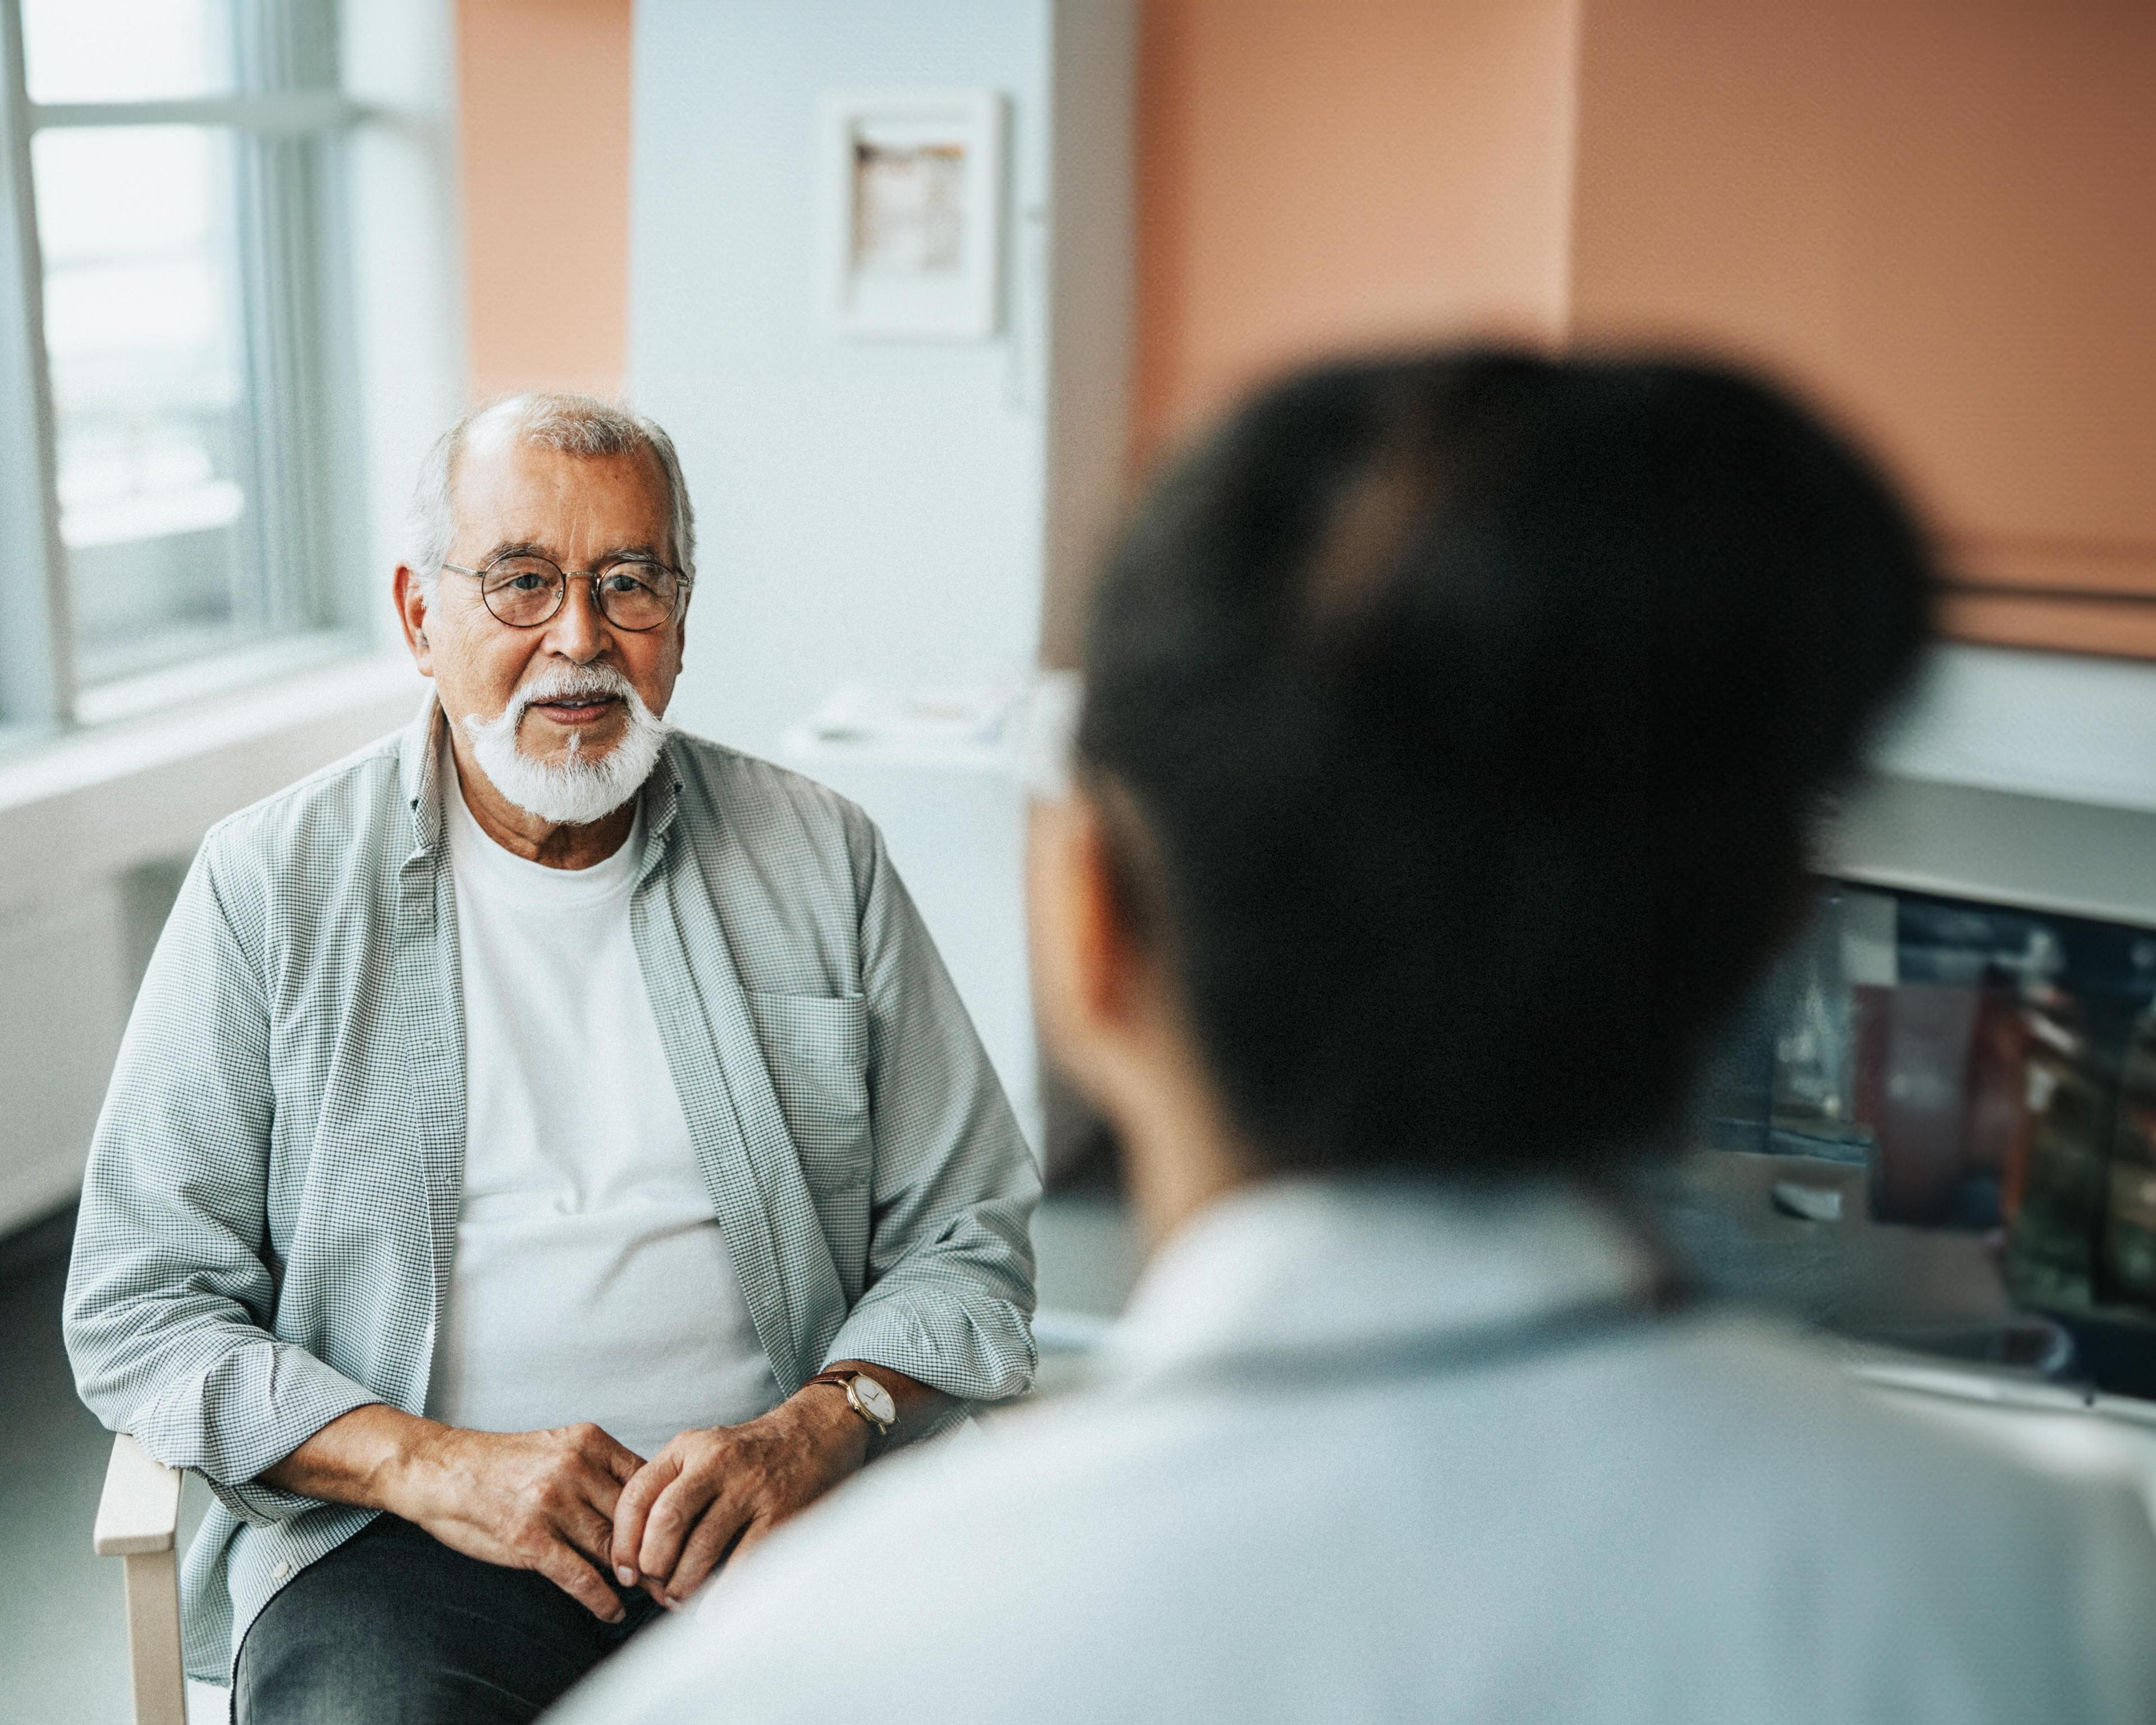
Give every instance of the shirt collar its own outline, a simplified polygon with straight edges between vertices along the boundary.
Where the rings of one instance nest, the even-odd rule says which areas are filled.
[[[1102,1363],[1114,1374],[1154,1377],[1220,1355],[1428,1337],[1519,1321],[1576,1307],[1651,1296],[1658,1276],[1654,1259],[1609,1211],[1573,1189],[1553,1183],[1481,1188],[1398,1182],[1279,1178],[1245,1188],[1216,1201],[1183,1225],[1158,1251],[1106,1343]]]
[[[398,750],[400,788],[413,822],[415,843],[414,857],[439,852],[444,836],[439,767],[445,718],[435,694],[429,689],[419,711],[401,736]]]
[[[643,786],[644,849],[638,871],[639,883],[657,867],[678,816],[682,786],[679,738],[670,732],[654,770]]]

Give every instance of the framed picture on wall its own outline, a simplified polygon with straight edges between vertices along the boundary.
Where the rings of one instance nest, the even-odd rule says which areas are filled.
[[[960,341],[990,338],[998,329],[1003,238],[1004,100],[991,90],[924,90],[832,93],[821,102],[824,307],[830,326],[843,336],[864,338]]]

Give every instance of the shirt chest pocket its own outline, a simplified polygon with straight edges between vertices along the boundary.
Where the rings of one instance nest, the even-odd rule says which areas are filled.
[[[747,999],[780,1106],[812,1188],[828,1194],[866,1187],[871,1173],[872,1144],[868,1085],[868,1024],[866,1000],[861,996],[826,997],[750,992]]]

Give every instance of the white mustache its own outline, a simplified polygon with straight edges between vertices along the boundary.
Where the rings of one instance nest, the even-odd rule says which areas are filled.
[[[634,707],[641,704],[634,686],[621,672],[603,664],[577,667],[566,667],[545,672],[513,693],[501,716],[514,728],[532,706],[558,701],[582,699],[597,696],[617,697]]]

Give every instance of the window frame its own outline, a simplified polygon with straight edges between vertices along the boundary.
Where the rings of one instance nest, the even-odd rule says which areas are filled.
[[[249,87],[225,95],[131,101],[36,103],[28,95],[21,0],[0,0],[0,449],[28,456],[0,465],[0,745],[56,735],[267,675],[354,646],[360,633],[338,552],[359,530],[342,515],[333,475],[357,459],[360,430],[352,383],[355,363],[340,141],[372,112],[331,83],[293,82],[294,45],[305,31],[336,43],[337,0],[235,0],[234,29]],[[45,130],[175,126],[228,127],[254,146],[320,142],[331,146],[311,185],[293,169],[256,177],[269,218],[240,244],[251,459],[246,578],[258,587],[264,633],[148,672],[85,688],[80,676],[69,556],[59,533],[55,405],[45,341],[44,263],[37,222],[31,141]]]

